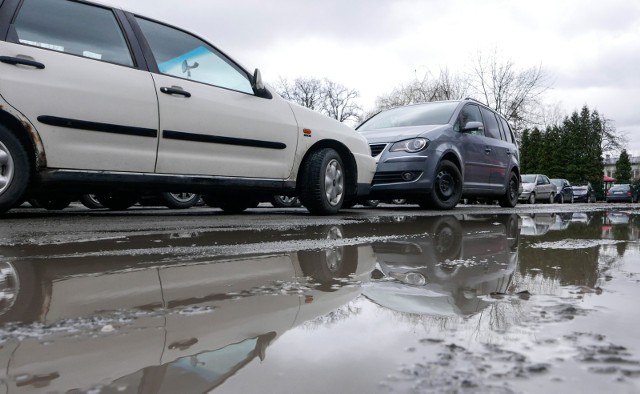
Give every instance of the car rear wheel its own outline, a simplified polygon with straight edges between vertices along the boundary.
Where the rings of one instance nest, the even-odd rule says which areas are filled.
[[[96,200],[105,207],[111,210],[125,210],[132,206],[138,202],[139,196],[135,194],[123,193],[117,194],[96,194]]]
[[[22,201],[31,177],[31,164],[26,151],[18,139],[6,128],[0,125],[0,213],[4,212],[19,204]]]
[[[553,204],[555,201],[555,193],[552,192],[549,197],[548,202],[549,204]]]
[[[297,197],[291,196],[277,195],[271,197],[270,202],[274,207],[280,208],[284,208],[295,207],[300,206],[300,204]]]
[[[69,206],[72,200],[72,198],[64,196],[50,196],[46,197],[40,197],[28,200],[34,207],[38,207],[43,208],[47,210],[61,210]]]
[[[79,199],[82,204],[83,205],[87,208],[91,209],[95,209],[104,208],[102,204],[97,200],[95,195],[93,194],[83,194]]]
[[[337,213],[342,206],[345,196],[345,176],[343,163],[341,157],[334,149],[328,148],[324,148],[311,153],[304,163],[301,169],[302,172],[300,190],[300,201],[312,214],[319,215],[325,215]]]
[[[168,192],[164,192],[160,194],[161,200],[166,207],[172,209],[186,209],[192,207],[196,205],[200,198],[200,194],[184,192],[176,193]]]
[[[456,165],[447,160],[442,160],[438,165],[435,177],[431,191],[424,201],[419,202],[422,208],[434,208],[440,210],[449,210],[454,208],[460,200],[462,193],[462,177]]]
[[[507,186],[507,190],[505,194],[498,200],[501,207],[507,207],[512,208],[516,206],[518,201],[519,193],[519,179],[517,175],[513,172],[511,172],[508,185]]]

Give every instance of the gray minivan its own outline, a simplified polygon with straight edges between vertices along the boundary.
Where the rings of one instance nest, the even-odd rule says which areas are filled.
[[[506,119],[493,110],[473,99],[431,102],[398,107],[380,112],[362,123],[357,129],[368,141],[378,165],[372,184],[370,198],[382,199],[405,198],[417,203],[423,208],[453,209],[462,197],[496,200],[504,207],[513,207],[517,204],[520,186],[519,152],[514,134]]]

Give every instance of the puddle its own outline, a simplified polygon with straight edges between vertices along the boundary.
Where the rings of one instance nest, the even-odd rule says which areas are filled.
[[[495,215],[398,216],[305,225],[246,228],[208,227],[130,231],[100,236],[82,232],[51,236],[45,243],[18,236],[0,245],[0,378],[6,393],[217,392],[276,392],[283,393],[364,392],[399,393],[410,392],[509,393],[532,392],[640,392],[640,347],[635,334],[640,318],[635,306],[640,295],[640,217],[632,211]]]

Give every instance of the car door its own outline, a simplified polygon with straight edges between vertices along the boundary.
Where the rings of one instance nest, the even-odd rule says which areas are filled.
[[[197,37],[178,29],[136,16],[137,22],[148,43],[158,69],[153,75],[159,100],[161,135],[159,143],[156,173],[195,174],[276,179],[286,179],[292,170],[298,139],[298,127],[290,105],[279,97],[267,98],[255,96],[248,73],[215,48]]]
[[[489,186],[491,171],[486,157],[487,139],[483,126],[482,128],[470,131],[465,131],[459,135],[462,148],[461,153],[464,165],[464,189],[486,190]],[[458,120],[455,127],[456,130],[462,130],[468,122],[483,122],[481,116],[479,107],[476,105],[469,104],[464,106],[460,112]]]
[[[538,195],[537,199],[549,199],[551,193],[555,191],[555,186],[550,182],[549,178],[544,175],[539,175],[537,179],[537,184],[536,188]]]
[[[12,23],[7,41],[0,41],[0,76],[2,97],[12,106],[27,117],[37,130],[44,146],[48,167],[55,168],[148,172],[153,172],[156,158],[158,126],[158,107],[152,78],[148,71],[137,68],[117,16],[111,8],[73,1],[52,1],[24,0]]]
[[[509,167],[511,159],[512,149],[511,144],[507,142],[499,124],[499,120],[494,113],[488,109],[481,107],[481,111],[485,124],[485,132],[488,138],[485,150],[486,152],[487,165],[490,170],[490,187],[494,190],[501,190],[505,188],[507,183]]]

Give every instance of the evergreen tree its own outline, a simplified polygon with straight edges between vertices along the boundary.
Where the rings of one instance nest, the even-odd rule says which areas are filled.
[[[616,178],[616,183],[630,183],[632,176],[632,170],[629,156],[626,150],[627,149],[623,149],[620,155],[616,164],[614,177]]]

